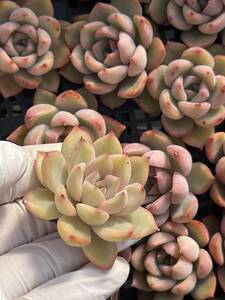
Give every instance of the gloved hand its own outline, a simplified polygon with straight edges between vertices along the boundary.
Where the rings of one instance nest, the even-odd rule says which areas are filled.
[[[35,175],[34,164],[38,150],[45,151],[60,150],[62,144],[55,144],[21,147],[15,145],[8,142],[0,142],[0,300],[9,300],[13,299],[22,300],[104,300],[111,295],[126,281],[129,271],[129,266],[125,259],[118,257],[110,270],[101,270],[88,263],[81,249],[69,247],[60,238],[56,231],[56,224],[52,222],[40,220],[27,212],[23,205],[22,197],[29,190],[40,185]],[[125,249],[129,244],[123,243],[118,245],[119,250]]]

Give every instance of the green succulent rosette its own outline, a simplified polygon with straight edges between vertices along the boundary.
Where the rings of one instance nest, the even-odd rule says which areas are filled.
[[[64,42],[61,35],[62,27],[60,22],[53,17],[54,9],[51,0],[28,0],[20,1],[20,6],[14,1],[4,0],[0,2],[0,93],[6,98],[13,96],[19,93],[24,89],[35,89],[40,86],[51,91],[57,91],[59,83],[59,76],[56,71],[68,63],[70,55],[70,51]]]
[[[130,239],[139,239],[159,230],[150,211],[140,207],[145,199],[145,193],[144,186],[148,177],[148,162],[145,158],[137,156],[129,157],[123,153],[121,144],[112,132],[106,135],[103,134],[93,142],[87,132],[75,126],[63,142],[61,152],[57,151],[47,152],[39,152],[36,162],[36,170],[37,176],[42,186],[27,193],[24,198],[25,207],[34,215],[45,220],[57,220],[58,233],[66,243],[73,247],[81,247],[89,260],[96,265],[102,268],[110,268],[118,254],[116,243]]]
[[[142,16],[142,7],[138,0],[128,0],[124,1],[112,0],[110,4],[100,2],[95,5],[90,14],[81,16],[76,22],[70,25],[65,28],[65,40],[72,52],[71,57],[71,64],[62,69],[60,73],[68,79],[77,83],[83,83],[91,93],[99,95],[100,100],[111,108],[122,105],[128,99],[135,99],[141,95],[145,88],[148,72],[159,65],[163,60],[165,56],[165,47],[159,38],[154,38],[153,28],[150,22],[146,17]]]

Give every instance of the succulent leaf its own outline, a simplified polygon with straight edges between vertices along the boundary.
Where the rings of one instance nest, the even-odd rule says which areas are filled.
[[[24,197],[24,202],[25,206],[31,213],[40,218],[46,220],[53,220],[59,218],[61,215],[59,211],[57,209],[55,205],[54,198],[54,194],[48,190],[43,188],[38,188],[34,190],[27,193]]]
[[[109,269],[113,264],[116,258],[117,254],[117,248],[115,244],[106,241],[102,239],[93,233],[92,234],[92,239],[90,244],[83,247],[83,249],[84,253],[89,260],[95,265],[103,269]]]
[[[84,223],[76,216],[71,217],[65,216],[63,216],[59,218],[57,222],[57,226],[58,232],[62,239],[69,245],[73,247],[82,247],[90,244],[91,242],[91,231],[89,226]]]

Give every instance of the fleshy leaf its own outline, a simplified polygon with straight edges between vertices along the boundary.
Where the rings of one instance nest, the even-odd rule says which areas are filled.
[[[178,120],[174,120],[169,118],[164,115],[162,115],[161,120],[163,127],[167,133],[168,132],[172,137],[179,138],[181,138],[186,136],[187,135],[192,131],[194,124],[194,123],[190,118],[184,117],[182,119]],[[179,127],[178,125],[179,123]]]
[[[208,138],[213,134],[215,130],[214,127],[206,128],[200,127],[196,125],[194,125],[194,126],[190,132],[185,135],[182,139],[184,142],[184,143],[193,147],[200,148],[198,149],[202,150]]]
[[[77,88],[76,92],[82,95],[85,100],[87,104],[88,108],[95,110],[98,110],[98,103],[96,97],[91,93],[84,87],[82,87],[78,89]]]
[[[115,214],[119,212],[120,212],[121,209],[125,208],[128,202],[128,194],[126,190],[122,190],[113,197],[109,199],[107,199],[107,201],[102,202],[99,208],[104,210],[105,211],[110,214]]]
[[[145,88],[141,95],[135,99],[134,100],[136,103],[145,113],[150,114],[150,116],[157,116],[159,115],[161,111],[158,100],[157,100],[152,97],[151,97],[146,88]]]
[[[73,199],[78,202],[80,201],[82,194],[82,184],[84,175],[85,167],[86,166],[85,163],[81,163],[79,164],[74,166],[66,180],[66,185],[69,192]]]
[[[112,216],[107,222],[102,225],[93,227],[94,232],[101,238],[107,241],[112,242],[119,242],[127,239],[132,235],[134,226],[123,219],[119,217],[116,217]]]
[[[52,192],[56,193],[58,189],[61,185],[65,185],[67,176],[66,162],[61,152],[55,151],[50,151],[52,152],[47,152],[44,159],[42,163],[42,171],[43,181],[45,184]]]
[[[210,190],[210,195],[213,201],[218,205],[225,208],[225,185],[220,182],[220,181],[216,179],[213,183]]]
[[[210,254],[204,249],[200,249],[199,257],[197,262],[196,263],[196,274],[199,279],[203,279],[204,278],[211,272],[213,267],[213,263]]]
[[[92,239],[90,244],[86,246],[83,247],[83,249],[84,253],[91,262],[95,265],[102,269],[107,269],[111,268],[116,258],[117,254],[117,248],[115,244],[110,242],[108,242],[102,239],[93,233],[92,234]]]
[[[75,247],[82,247],[90,244],[91,242],[91,231],[90,227],[82,222],[79,218],[75,216],[71,217],[65,216],[61,216],[58,220],[57,224],[58,232],[60,236],[65,242],[67,244],[70,246]]]
[[[4,76],[0,76],[0,94],[2,94],[4,98],[8,98],[16,95],[23,91],[23,87],[19,84],[18,84],[12,76],[7,74],[2,75]],[[1,6],[1,2],[0,4]]]
[[[60,69],[59,73],[65,78],[70,81],[76,84],[82,84],[83,82],[83,74],[82,74],[70,63]]]
[[[77,91],[71,90],[67,90],[56,97],[55,104],[55,105],[58,109],[67,111],[73,113],[81,109],[83,109],[87,108],[87,104],[85,100],[82,95],[80,95]]]
[[[52,4],[51,0],[39,0],[38,2],[35,0],[25,0],[23,4],[24,6],[29,8],[30,9],[38,16],[44,15],[49,16],[53,16],[54,12],[53,4]]]
[[[129,215],[123,217],[125,220],[134,226],[133,232],[131,236],[129,237],[132,239],[140,239],[153,233],[157,231],[159,229],[158,228],[155,222],[153,215],[143,207],[139,207],[139,208]]]
[[[194,299],[206,299],[213,298],[215,293],[216,287],[216,277],[214,273],[212,271],[208,276],[201,280],[198,280],[197,284],[193,291],[192,290],[191,294]]]
[[[185,224],[185,225],[188,229],[189,235],[197,242],[199,246],[203,248],[204,247],[208,244],[209,240],[209,233],[207,228],[205,224],[200,221],[196,220],[191,220],[191,221]]]
[[[174,222],[181,223],[186,223],[193,219],[195,216],[198,210],[198,199],[191,193],[189,193],[183,200],[180,204],[176,205],[173,206],[171,210],[171,218]]]
[[[101,209],[101,203],[105,203],[105,196],[101,190],[93,184],[85,180],[83,184],[83,186],[81,202],[85,204],[89,205],[93,207],[100,207]],[[106,211],[107,213],[107,210]]]
[[[53,41],[58,39],[60,37],[61,31],[61,26],[60,22],[56,19],[52,17],[44,15],[43,15],[39,17],[39,27],[43,29],[50,35],[53,40]]]
[[[42,80],[40,86],[40,88],[48,90],[54,93],[58,91],[59,86],[60,82],[60,77],[57,71],[55,70],[51,70],[51,71],[46,74],[45,73],[42,77]]]
[[[131,262],[135,270],[137,270],[139,272],[143,272],[145,271],[144,260],[145,256],[147,255],[147,251],[144,244],[140,244],[142,245],[137,246],[132,253]]]
[[[29,130],[29,131],[26,135],[24,139],[24,145],[33,145],[42,144],[46,141],[45,140],[46,133],[49,128],[48,126],[44,124],[39,124],[41,125],[38,125]]]
[[[225,133],[223,132],[217,132],[213,134],[207,139],[207,140],[205,144],[205,151],[207,158],[211,161],[209,162],[215,163],[224,155],[223,146],[225,143]]]
[[[124,187],[129,183],[131,175],[131,164],[130,160],[127,155],[123,155],[115,154],[117,155],[112,155],[111,157],[113,164],[113,175],[119,178],[120,178],[121,184],[121,189]]]
[[[39,88],[37,89],[36,89],[33,100],[33,104],[35,105],[40,104],[47,104],[54,105],[56,97],[56,95],[49,91],[44,89]]]
[[[212,183],[214,179],[214,177],[209,168],[204,164],[200,162],[195,162],[193,164],[191,172],[188,174],[187,179],[189,185],[190,191],[197,195],[205,193],[208,190]]]
[[[10,19],[9,18],[9,17],[12,12],[16,9],[18,8],[18,6],[15,2],[11,1],[7,1],[3,0],[5,1],[0,1],[0,9],[1,13],[0,18],[0,24],[2,24]]]
[[[117,136],[115,137],[119,138],[125,130],[126,128],[126,126],[122,124],[118,121],[108,116],[103,116],[106,124],[106,133],[108,133],[112,131]]]
[[[116,215],[121,216],[125,216],[135,211],[140,206],[141,206],[144,201],[145,197],[145,192],[144,188],[141,184],[137,183],[133,183],[126,186],[125,189],[127,191],[128,195],[128,202],[124,209],[123,209]]]
[[[27,129],[29,129],[35,126],[40,124],[44,124],[49,125],[52,118],[58,111],[58,110],[55,106],[48,104],[40,104],[33,106],[28,109],[25,115],[25,125]]]
[[[158,150],[165,151],[167,146],[173,143],[169,136],[164,133],[164,132],[157,130],[148,130],[143,133],[140,138],[141,143],[145,144],[146,145],[151,149],[154,150]]]
[[[92,142],[90,135],[88,133],[77,126],[74,126],[74,128],[72,130],[65,139],[62,145],[62,153],[68,163],[70,155],[73,151],[74,148],[81,138],[87,141],[88,142]]]
[[[99,156],[106,153],[111,154],[122,154],[122,147],[119,141],[113,132],[111,132],[106,135],[102,137],[95,141],[93,145],[95,150],[96,156]]]
[[[181,172],[184,176],[187,176],[190,172],[192,168],[192,157],[188,150],[178,145],[168,145],[166,149],[167,154],[170,159],[172,165],[173,171]]]
[[[119,107],[125,103],[126,101],[127,100],[120,97],[117,95],[118,91],[117,89],[113,91],[112,92],[101,95],[99,95],[99,98],[102,103],[106,106],[112,109]]]
[[[29,192],[25,194],[24,199],[24,204],[26,208],[27,209],[34,215],[42,219],[47,220],[53,220],[59,218],[61,214],[60,214],[55,205],[54,198],[54,194],[49,191],[49,190],[42,188],[36,188],[36,189]]]
[[[138,0],[123,0],[123,2],[122,2],[119,0],[111,0],[111,5],[115,6],[118,10],[126,15],[127,15],[132,18],[135,15],[142,15],[142,9],[141,5]]]
[[[131,156],[130,159],[132,172],[131,170],[131,174],[130,182],[131,184],[136,182],[141,184],[144,186],[146,183],[148,178],[149,172],[149,163],[148,158],[136,156]]]
[[[54,63],[53,68],[56,69],[62,68],[65,65],[70,61],[70,51],[68,47],[66,46],[64,42],[60,40],[55,40],[57,41],[54,41],[50,49],[51,49],[52,52],[54,56]]]
[[[89,129],[93,134],[95,138],[99,138],[105,135],[106,131],[106,127],[104,119],[102,115],[95,111],[88,109],[82,109],[75,113],[75,114],[79,121],[81,126],[83,126]]]
[[[19,71],[14,74],[13,75],[14,80],[22,87],[28,89],[34,89],[40,86],[41,82],[42,82],[42,78],[39,76],[34,76],[21,69]]]
[[[109,218],[109,214],[103,210],[102,209],[93,207],[83,203],[79,203],[76,205],[77,213],[78,215],[83,222],[91,226],[98,226],[103,224],[106,223]]]
[[[59,187],[56,194],[55,195],[55,204],[57,209],[62,215],[69,216],[75,216],[76,214],[76,210],[72,202],[72,198],[71,197],[65,188],[65,186],[63,185]]]

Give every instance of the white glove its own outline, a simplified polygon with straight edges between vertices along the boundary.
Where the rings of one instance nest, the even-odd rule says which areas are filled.
[[[21,147],[15,145],[8,142],[0,142],[0,300],[90,300],[104,300],[111,295],[126,281],[129,271],[129,266],[125,259],[118,257],[110,270],[101,270],[95,267],[91,263],[87,264],[87,260],[81,249],[69,247],[61,240],[56,231],[56,224],[52,222],[44,221],[37,218],[28,213],[24,207],[21,199],[26,192],[35,187],[39,186],[34,169],[34,162],[36,158],[38,150],[45,151],[60,150],[62,144],[55,144]],[[126,242],[118,245],[119,250],[125,249],[128,245]]]

